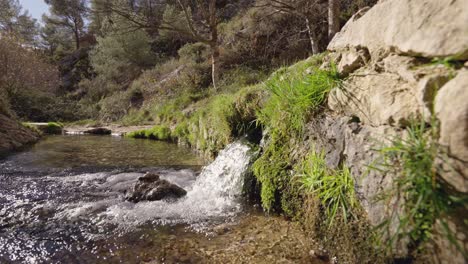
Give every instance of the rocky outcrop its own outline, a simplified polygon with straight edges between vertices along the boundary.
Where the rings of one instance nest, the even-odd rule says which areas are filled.
[[[468,58],[468,12],[466,12],[467,0],[388,0],[381,1],[364,14],[360,13],[352,18],[334,38],[329,45],[327,49],[335,51],[351,47],[366,47],[373,53],[382,50],[391,51],[405,55],[426,57],[430,58],[451,56],[457,59],[465,60]]]
[[[160,178],[159,175],[152,173],[148,173],[141,177],[140,177],[131,190],[126,193],[125,198],[126,200],[134,202],[147,201],[153,201],[167,199],[176,199],[185,196],[187,192],[185,190],[178,186]]]
[[[459,72],[456,77],[451,80],[439,90],[435,99],[435,112],[440,122],[440,134],[439,143],[447,148],[447,153],[449,157],[446,173],[441,176],[459,191],[468,193],[468,68]]]
[[[462,11],[468,4],[467,0],[386,0],[354,16],[330,43],[328,58],[321,68],[326,68],[333,62],[342,77],[346,77],[342,84],[330,93],[328,99],[328,111],[310,121],[308,125],[309,146],[326,153],[326,162],[331,169],[344,165],[349,167],[355,180],[356,192],[371,224],[378,225],[383,221],[391,210],[384,203],[376,201],[377,195],[390,186],[397,175],[382,171],[370,170],[380,156],[377,150],[392,138],[406,138],[411,120],[423,118],[428,126],[438,127],[441,133],[433,139],[442,147],[437,162],[443,170],[440,175],[448,184],[447,189],[468,194],[468,63],[468,13]],[[433,238],[438,249],[433,252],[438,263],[465,263],[464,258],[448,239],[437,233]],[[461,248],[468,249],[466,229],[460,216],[464,212],[451,215],[447,218]],[[401,257],[406,254],[405,245],[398,245],[397,252]],[[435,57],[449,57],[445,62],[433,60]]]
[[[429,64],[411,57],[388,54],[383,55],[379,54],[366,62],[367,66],[355,70],[342,87],[332,91],[328,101],[329,106],[333,111],[351,113],[357,116],[366,124],[377,126],[389,124],[403,127],[407,125],[409,120],[417,116],[430,117],[436,92],[449,80],[449,76],[453,75],[453,70],[441,65]],[[341,56],[339,62],[340,66],[345,56]],[[350,54],[352,50],[347,50],[343,53]]]
[[[40,137],[39,133],[35,132],[32,130],[23,126],[16,121],[0,113],[0,155],[4,155],[10,151],[14,150],[23,146],[29,144],[36,142]]]

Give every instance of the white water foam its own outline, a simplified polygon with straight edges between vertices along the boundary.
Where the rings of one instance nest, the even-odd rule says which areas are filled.
[[[135,204],[128,202],[121,202],[108,208],[105,212],[101,213],[102,221],[111,222],[125,228],[132,228],[141,224],[150,222],[163,225],[168,224],[185,223],[193,225],[202,226],[204,222],[218,218],[224,218],[232,216],[239,212],[240,208],[239,198],[242,191],[243,179],[243,175],[248,168],[250,161],[250,147],[240,142],[235,142],[226,147],[219,155],[214,162],[204,168],[200,175],[192,185],[187,187],[187,195],[183,198],[171,203],[166,201],[162,201],[142,202]]]

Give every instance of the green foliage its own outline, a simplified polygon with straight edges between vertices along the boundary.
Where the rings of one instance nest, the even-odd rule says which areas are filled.
[[[48,134],[61,134],[63,130],[63,124],[56,122],[48,122],[46,128],[44,130],[45,133]]]
[[[198,42],[196,43],[190,43],[185,45],[177,51],[181,60],[185,62],[192,63],[201,63],[205,61],[208,57],[209,53],[209,46],[205,44]]]
[[[456,69],[463,66],[463,62],[455,59],[454,57],[447,57],[443,58],[436,58],[432,59],[431,63],[435,65],[442,65],[449,69]]]
[[[262,154],[259,159],[257,159],[253,165],[253,172],[257,179],[261,184],[261,197],[262,205],[265,210],[270,211],[276,206],[277,198],[277,192],[284,189],[287,185],[289,176],[288,173],[288,168],[290,167],[289,156],[289,149],[287,146],[285,141],[277,140],[269,143]]]
[[[280,200],[282,209],[286,209],[286,213],[293,213],[290,208],[297,207],[288,200],[282,197],[276,197],[281,193],[285,193],[286,189],[295,190],[289,187],[292,183],[286,171],[292,168],[290,157],[290,149],[288,145],[291,141],[300,137],[304,127],[311,114],[318,110],[325,101],[328,93],[332,88],[339,84],[339,79],[335,69],[328,71],[318,69],[323,56],[316,56],[287,68],[283,68],[274,73],[265,83],[270,96],[261,109],[257,114],[258,118],[257,122],[267,129],[269,136],[269,140],[262,155],[253,165],[253,172],[262,185],[261,195],[263,207],[269,212]]]
[[[313,151],[298,168],[299,172],[300,181],[305,189],[309,192],[317,196],[325,210],[326,218],[329,227],[331,227],[337,217],[338,212],[342,214],[338,219],[343,219],[346,224],[350,217],[354,217],[353,210],[358,204],[355,194],[354,186],[354,182],[349,169],[345,166],[339,170],[332,170],[327,167],[325,160],[325,156],[324,152],[317,154]]]
[[[133,30],[124,34],[120,30],[131,27],[128,21],[116,18],[113,24],[107,24],[102,27],[106,27],[106,36],[96,38],[98,43],[90,55],[92,65],[96,73],[105,79],[119,82],[128,81],[133,78],[139,73],[140,69],[148,66],[154,64],[154,55],[151,51],[149,35],[143,30]]]
[[[148,139],[159,140],[164,141],[171,140],[171,131],[168,127],[164,126],[154,126],[153,128],[145,130],[140,130],[131,132],[126,134],[127,137],[136,138],[143,138]]]
[[[277,131],[289,132],[298,134],[302,132],[303,127],[310,114],[319,109],[326,99],[329,91],[339,84],[339,77],[334,67],[330,71],[318,69],[316,59],[299,63],[289,69],[284,68],[277,71],[270,79],[266,81],[266,86],[272,95],[265,106],[259,113],[259,121],[266,126],[275,127],[272,132]]]
[[[451,193],[439,175],[444,172],[435,159],[444,159],[440,155],[440,149],[435,140],[437,136],[435,125],[429,132],[424,121],[414,121],[407,131],[407,137],[394,137],[388,146],[379,149],[381,159],[373,169],[392,172],[400,176],[394,179],[392,187],[379,198],[394,204],[394,208],[401,204],[402,211],[395,209],[388,218],[380,226],[388,237],[387,244],[389,249],[401,240],[408,238],[410,250],[414,253],[422,250],[426,243],[430,242],[434,236],[436,220],[440,221],[444,227],[449,240],[455,243],[447,222],[442,218],[466,202],[466,195]],[[389,227],[394,223],[398,224],[395,232]],[[460,247],[456,245],[462,253],[467,254]]]

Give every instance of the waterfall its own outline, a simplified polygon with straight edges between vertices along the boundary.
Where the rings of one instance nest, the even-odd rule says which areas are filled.
[[[135,204],[127,202],[122,202],[110,207],[103,213],[105,221],[111,221],[121,226],[125,226],[130,228],[144,223],[151,222],[158,224],[174,224],[183,223],[192,225],[196,228],[203,227],[204,223],[214,221],[218,219],[225,219],[233,216],[240,211],[241,207],[239,199],[242,193],[243,181],[243,176],[248,168],[252,154],[249,146],[244,143],[238,141],[229,145],[219,153],[218,157],[210,164],[203,169],[191,186],[185,187],[187,191],[187,195],[183,198],[174,202],[161,201],[143,202]],[[171,179],[162,175],[163,178]]]

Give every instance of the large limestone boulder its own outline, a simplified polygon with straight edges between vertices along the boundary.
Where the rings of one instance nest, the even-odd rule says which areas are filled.
[[[363,123],[375,126],[386,125],[405,126],[411,118],[418,114],[422,114],[424,107],[415,96],[416,92],[416,85],[402,81],[399,76],[391,73],[375,74],[364,74],[351,77],[344,83],[345,89],[338,88],[333,90],[330,94],[328,100],[328,104],[331,109],[336,112],[341,112],[354,115],[360,118]]]
[[[380,50],[393,50],[402,54],[427,57],[443,57],[452,56],[463,60],[468,59],[468,11],[467,13],[468,0],[389,0],[381,1],[365,13],[354,16],[334,38],[328,46],[328,50],[340,50],[350,47],[367,47],[371,53]]]
[[[440,121],[440,136],[439,143],[447,148],[451,163],[449,170],[442,176],[454,187],[460,191],[468,192],[468,70],[463,70],[458,73],[456,77],[443,86],[436,96],[435,105],[435,111],[437,116]]]

